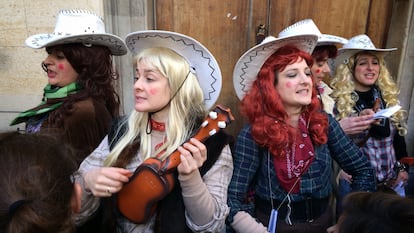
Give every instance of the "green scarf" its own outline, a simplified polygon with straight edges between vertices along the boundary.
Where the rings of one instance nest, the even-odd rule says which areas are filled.
[[[12,126],[20,123],[25,122],[31,117],[43,114],[51,111],[56,109],[61,106],[70,94],[74,94],[78,92],[81,88],[79,84],[75,83],[72,83],[68,85],[60,88],[53,87],[49,84],[44,88],[44,92],[42,102],[36,107],[25,111],[20,113],[9,125]]]

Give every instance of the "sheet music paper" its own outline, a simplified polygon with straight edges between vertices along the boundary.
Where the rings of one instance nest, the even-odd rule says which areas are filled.
[[[388,117],[390,117],[399,110],[401,109],[401,107],[400,105],[396,105],[389,108],[383,109],[379,111],[374,114],[374,119],[390,118]]]

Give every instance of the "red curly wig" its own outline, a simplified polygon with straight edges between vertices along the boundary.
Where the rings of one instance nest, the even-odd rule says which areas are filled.
[[[306,53],[291,45],[287,45],[279,49],[266,60],[259,72],[255,81],[254,81],[251,89],[241,102],[241,112],[248,120],[251,125],[251,130],[254,140],[261,146],[268,148],[271,153],[279,158],[284,158],[285,150],[286,146],[293,143],[291,139],[295,138],[296,133],[296,129],[290,125],[288,115],[284,108],[279,94],[274,87],[278,83],[278,78],[277,74],[282,71],[289,65],[300,61],[304,59],[309,67],[313,65],[313,60],[310,54]],[[321,108],[320,101],[317,97],[315,88],[313,88],[311,103],[303,108],[303,113],[309,124],[309,133],[314,145],[326,144],[327,140],[328,120],[326,114],[321,112]],[[312,76],[313,82],[315,87],[315,81]]]

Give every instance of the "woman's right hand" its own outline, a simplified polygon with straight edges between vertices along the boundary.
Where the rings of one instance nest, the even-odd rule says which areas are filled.
[[[371,127],[371,124],[376,122],[377,121],[373,119],[373,112],[368,113],[370,114],[365,115],[346,117],[342,119],[339,121],[340,125],[343,130],[347,135],[351,135],[361,133],[367,130]]]
[[[256,221],[251,215],[244,211],[239,211],[234,217],[234,219],[231,225],[234,230],[239,233],[253,233],[251,232],[258,233],[267,233],[269,232],[267,228],[260,222]]]
[[[110,196],[114,193],[116,193],[120,191],[124,183],[128,182],[133,173],[130,171],[122,168],[110,167],[104,167],[98,168],[84,173],[83,178],[85,182],[85,189],[90,191],[94,196],[101,197],[106,197]]]
[[[347,182],[352,183],[352,175],[350,175],[344,171],[342,170],[340,170],[339,175],[340,179],[346,180]]]
[[[337,233],[338,231],[338,227],[336,223],[335,225],[331,226],[328,228],[327,229],[327,233]]]

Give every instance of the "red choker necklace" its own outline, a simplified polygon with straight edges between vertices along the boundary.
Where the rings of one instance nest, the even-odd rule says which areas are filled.
[[[165,123],[159,122],[156,121],[151,118],[150,119],[151,129],[162,132],[166,131],[165,130]]]

